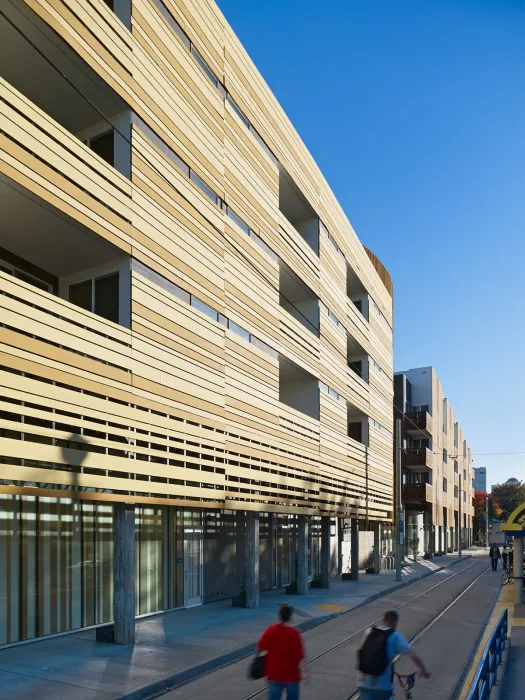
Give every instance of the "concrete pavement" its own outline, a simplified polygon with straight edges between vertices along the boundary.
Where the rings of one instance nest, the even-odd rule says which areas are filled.
[[[249,651],[249,646],[257,640],[263,629],[275,619],[277,607],[284,601],[292,602],[297,609],[296,622],[308,626],[360,605],[365,601],[396,587],[394,571],[377,576],[363,575],[358,582],[344,582],[334,578],[331,590],[311,589],[307,596],[287,596],[282,589],[261,594],[261,607],[254,610],[232,608],[228,600],[141,619],[137,624],[137,640],[135,645],[123,647],[95,642],[95,631],[80,632],[6,649],[0,651],[0,698],[34,698],[51,697],[55,700],[107,700],[124,697],[143,697],[142,689],[179,673],[194,673],[196,669],[216,666]],[[408,564],[403,571],[403,582],[407,583],[434,572],[457,561],[457,556],[450,555],[432,560]]]

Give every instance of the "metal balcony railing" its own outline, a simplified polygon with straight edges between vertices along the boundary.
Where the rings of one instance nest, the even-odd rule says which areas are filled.
[[[430,437],[432,434],[432,418],[427,411],[420,411],[418,412],[414,412],[406,413],[403,418],[403,428],[407,433],[415,432],[413,433],[421,432]]]

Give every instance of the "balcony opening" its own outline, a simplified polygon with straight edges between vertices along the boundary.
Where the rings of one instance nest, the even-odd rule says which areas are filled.
[[[319,382],[317,378],[304,370],[287,358],[279,355],[279,401],[294,409],[303,413],[315,419],[319,420]]]
[[[0,209],[2,216],[0,223],[0,271],[51,294],[58,296],[86,310],[126,327],[130,327],[130,257],[121,250],[54,207],[5,176],[0,175]]]
[[[131,4],[132,0],[103,0],[109,9],[113,11],[123,24],[131,31]]]
[[[406,471],[404,475],[406,476],[405,484],[427,484],[432,485],[432,472],[429,471],[425,472],[416,472]]]
[[[369,318],[369,297],[366,289],[347,262],[347,295],[357,309],[367,321]]]
[[[279,163],[279,209],[301,236],[317,255],[319,255],[319,235],[320,223],[318,215],[284,168]]]
[[[367,354],[360,344],[347,333],[347,361],[348,367],[364,381],[369,382],[369,358]]]
[[[367,415],[351,404],[347,401],[347,419],[348,437],[367,446],[369,442],[369,420]]]
[[[308,330],[315,335],[319,336],[319,300],[315,293],[296,275],[287,264],[279,259],[279,299],[280,305]]]
[[[129,107],[112,88],[104,81],[34,12],[24,3],[7,3],[3,10],[9,19],[0,16],[0,62],[3,79],[65,129],[75,136],[126,177],[130,178],[130,146],[131,120]],[[124,0],[114,0],[115,11],[126,4]]]

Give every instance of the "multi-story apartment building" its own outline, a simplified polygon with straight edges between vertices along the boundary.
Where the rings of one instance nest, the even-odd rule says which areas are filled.
[[[487,478],[486,469],[485,467],[473,468],[474,474],[474,489],[481,491],[486,492]]]
[[[405,552],[409,554],[445,552],[457,550],[461,535],[463,547],[472,543],[473,493],[473,461],[471,452],[451,408],[435,371],[431,366],[394,373],[394,418],[402,418],[402,457],[403,483],[402,502],[404,507],[406,539]]]
[[[389,275],[377,258],[361,244],[314,161],[215,4],[209,0],[9,0],[0,7],[1,128],[0,133],[0,521],[0,645],[115,620],[116,640],[132,640],[133,616],[230,597],[245,589],[249,605],[257,605],[257,592],[301,578],[320,575],[325,586],[337,543],[337,520],[344,517],[380,523],[392,520],[392,289]]]

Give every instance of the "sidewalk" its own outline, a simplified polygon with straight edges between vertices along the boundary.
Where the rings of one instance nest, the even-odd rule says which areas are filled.
[[[52,698],[56,700],[108,700],[125,697],[136,699],[150,695],[140,690],[178,674],[194,677],[248,653],[264,628],[275,620],[277,608],[283,602],[292,602],[296,610],[296,622],[303,627],[308,627],[353,608],[369,600],[457,562],[457,555],[437,557],[432,561],[408,562],[403,571],[402,585],[395,582],[395,572],[386,572],[378,576],[362,574],[358,582],[333,579],[330,590],[310,589],[308,596],[287,596],[283,589],[261,593],[259,609],[232,608],[229,600],[144,618],[137,622],[137,639],[135,645],[121,646],[95,642],[95,631],[80,632],[7,649],[0,650],[0,698]]]

